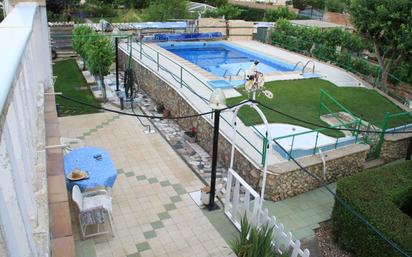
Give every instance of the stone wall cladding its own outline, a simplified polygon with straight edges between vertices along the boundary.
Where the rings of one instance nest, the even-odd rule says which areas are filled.
[[[355,174],[361,171],[369,150],[369,145],[355,145],[343,148],[337,150],[325,153],[326,166],[325,179],[323,176],[323,164],[319,156],[309,156],[299,159],[299,162],[313,174],[323,179],[327,183],[331,183],[336,181],[341,178]],[[275,201],[286,199],[319,187],[322,185],[319,182],[300,169],[297,165],[291,162],[287,162],[276,166],[276,170],[280,173],[276,174],[269,174],[267,180],[267,191],[266,198]]]
[[[266,190],[266,198],[275,201],[280,200],[300,194],[319,187],[319,183],[299,169],[298,167],[290,162],[286,161],[278,165],[269,167],[269,171]],[[192,108],[181,95],[165,82],[139,63],[135,62],[133,66],[135,77],[135,81],[138,81],[139,85],[156,103],[161,104],[175,116],[180,116],[196,114],[198,112]],[[369,145],[356,145],[328,152],[327,165],[326,182],[331,183],[342,177],[354,174],[362,170],[369,149]],[[198,144],[211,154],[212,150],[213,136],[213,126],[211,122],[202,117],[177,120],[178,124],[185,130],[189,130],[193,127],[197,127],[198,137]],[[259,185],[261,170],[252,163],[236,148],[235,157],[235,169],[255,190],[260,190]],[[229,166],[230,158],[231,144],[222,134],[219,138],[219,145],[218,158],[226,168]],[[310,156],[299,159],[299,161],[312,172],[321,177],[323,176],[323,168],[321,159],[317,156]],[[121,64],[127,63],[128,59],[127,55],[119,50],[119,59]]]
[[[392,135],[388,134],[387,136],[386,134],[384,141],[382,145],[381,152],[379,158],[383,160],[386,163],[397,160],[406,158],[407,151],[409,144],[409,140],[411,139],[411,135],[409,134],[398,134]]]

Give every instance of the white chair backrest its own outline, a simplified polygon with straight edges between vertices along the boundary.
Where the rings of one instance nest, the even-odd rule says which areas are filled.
[[[75,185],[74,185],[72,189],[72,198],[73,200],[77,205],[79,209],[79,211],[82,211],[83,207],[83,196],[80,190],[79,186]]]

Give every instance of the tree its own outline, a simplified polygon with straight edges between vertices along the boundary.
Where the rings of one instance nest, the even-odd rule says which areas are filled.
[[[227,19],[233,19],[237,18],[242,14],[243,10],[233,5],[230,5],[229,4],[221,6],[214,10],[209,10],[203,15],[206,17],[211,17],[215,18],[224,16],[226,20]]]
[[[316,9],[320,9],[320,10],[324,9],[325,5],[325,0],[293,0],[293,7],[298,9],[302,10],[306,8],[311,7]]]
[[[280,19],[295,19],[297,18],[297,14],[291,11],[289,11],[288,7],[281,7],[275,10],[268,9],[265,11],[265,15],[264,20],[265,21],[275,22]]]
[[[78,26],[72,31],[73,48],[81,57],[83,60],[83,70],[85,70],[86,60],[87,49],[86,45],[92,38],[96,33],[95,32],[91,27],[87,26]]]
[[[165,21],[173,19],[184,19],[190,16],[187,10],[187,5],[188,1],[184,0],[155,0],[150,2],[150,4],[143,12],[143,19],[146,21]]]
[[[412,55],[412,0],[400,0],[396,1],[390,0],[352,0],[349,9],[351,16],[352,22],[359,32],[374,43],[374,50],[380,67],[382,72],[381,78],[381,82],[387,84],[389,72],[392,66],[400,64],[401,59]]]
[[[348,1],[346,0],[326,0],[325,2],[325,6],[328,11],[333,12],[337,12],[341,13],[344,12],[348,5]]]
[[[106,88],[104,82],[104,76],[109,74],[110,70],[110,67],[114,60],[114,50],[112,45],[109,39],[101,35],[97,34],[92,40],[88,41],[85,47],[87,52],[86,57],[86,62],[88,67],[91,74],[99,77],[102,86],[103,98],[106,102]]]

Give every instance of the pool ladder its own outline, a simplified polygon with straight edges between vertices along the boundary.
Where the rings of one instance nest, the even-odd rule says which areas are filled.
[[[240,72],[243,71],[244,77],[245,80],[246,78],[246,72],[243,68],[239,68],[235,76],[235,77],[239,76]],[[226,78],[226,75],[229,69],[226,69],[223,75],[224,78]],[[229,75],[229,81],[233,81],[232,80],[233,75]]]
[[[305,70],[307,66],[311,63],[312,63],[312,73],[315,73],[315,63],[311,60],[309,60],[305,63],[307,64],[303,64],[303,62],[299,61],[296,63],[293,69],[293,71],[295,71],[299,64],[304,65],[303,66],[301,74],[302,76],[305,72]]]

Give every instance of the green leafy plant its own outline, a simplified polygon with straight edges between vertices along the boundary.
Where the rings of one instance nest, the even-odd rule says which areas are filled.
[[[173,19],[184,19],[189,17],[190,15],[187,9],[187,0],[156,0],[150,2],[150,4],[147,8],[143,10],[143,19],[146,21],[165,21]]]
[[[215,18],[224,16],[226,20],[227,19],[235,19],[239,17],[243,11],[243,10],[238,7],[231,5],[228,4],[226,5],[221,6],[214,10],[210,10],[206,12],[205,12],[204,16],[207,17],[211,17]]]
[[[295,13],[289,10],[288,7],[281,7],[275,10],[269,9],[268,8],[265,12],[264,21],[274,22],[280,19],[296,19],[298,15]]]
[[[412,161],[406,161],[401,163],[363,172],[347,178],[338,181],[336,193],[349,205],[365,217],[369,222],[380,230],[385,235],[407,252],[412,252],[412,220],[405,205],[412,202]],[[339,203],[335,201],[335,205],[332,214],[333,233],[335,239],[340,246],[349,251],[353,252],[356,256],[361,257],[379,256],[380,257],[395,257],[402,256],[382,239],[373,232],[362,222]]]
[[[114,50],[109,39],[101,35],[97,35],[91,40],[86,44],[86,62],[91,74],[98,76],[102,85],[103,97],[106,101],[106,90],[104,82],[104,76],[110,73],[110,67],[114,60]]]
[[[91,27],[87,26],[77,26],[73,31],[72,33],[73,47],[76,52],[82,57],[84,61],[83,64],[83,70],[85,70],[87,49],[86,48],[87,43],[89,42],[96,33],[95,32]]]
[[[242,257],[274,257],[279,256],[274,248],[272,244],[272,236],[274,228],[268,225],[267,223],[259,227],[252,226],[248,221],[246,216],[244,216],[241,221],[241,230],[238,238],[235,239],[229,243],[231,248],[237,256]],[[289,255],[286,253],[281,256],[285,256]]]

